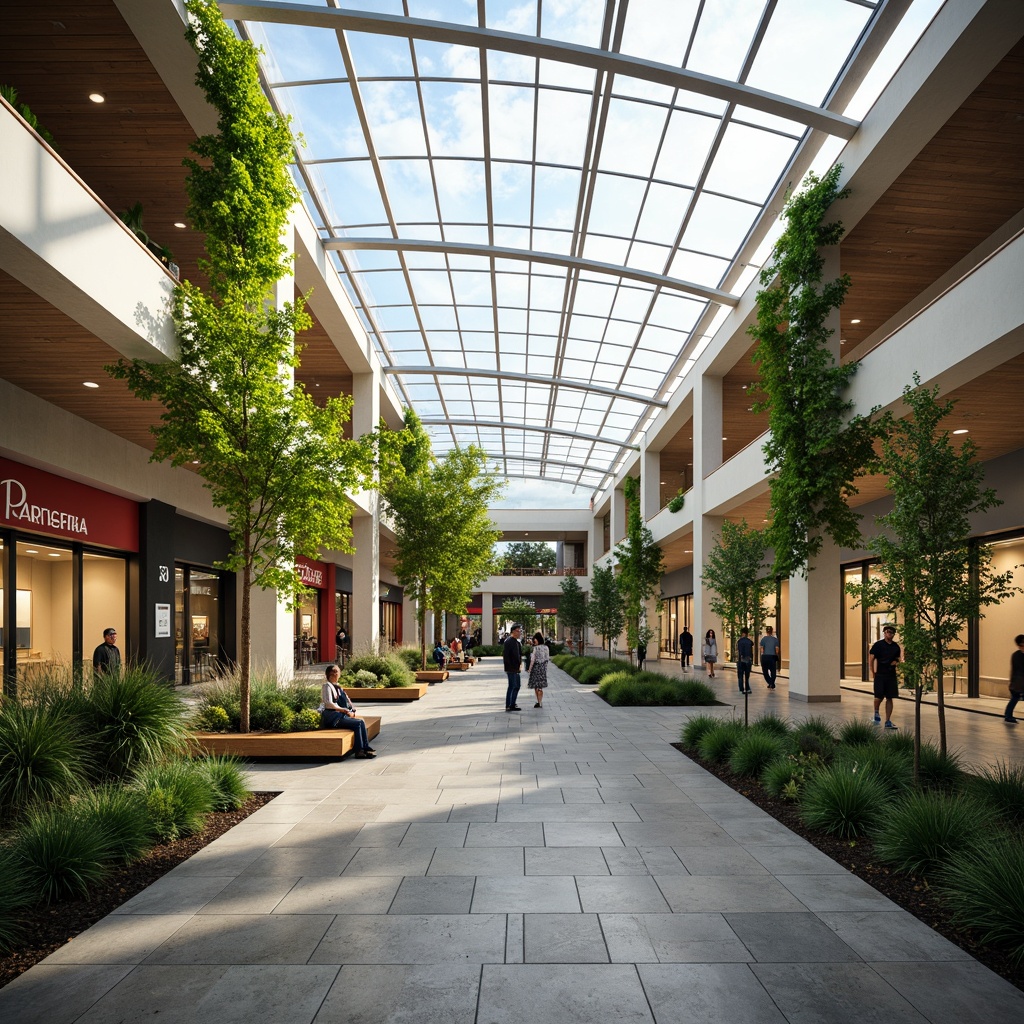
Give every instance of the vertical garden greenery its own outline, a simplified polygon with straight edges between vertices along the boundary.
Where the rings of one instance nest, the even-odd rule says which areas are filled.
[[[189,218],[204,236],[207,258],[199,266],[210,284],[205,288],[186,280],[175,289],[174,314],[180,348],[179,359],[167,363],[121,362],[108,369],[143,399],[157,399],[165,408],[157,427],[154,460],[169,460],[174,466],[195,465],[216,505],[226,511],[233,551],[220,567],[242,573],[239,657],[242,697],[241,731],[248,732],[251,646],[251,592],[254,585],[292,598],[302,588],[295,567],[296,556],[316,557],[321,546],[349,551],[351,507],[345,493],[369,484],[373,467],[372,446],[367,442],[346,440],[343,431],[352,404],[349,398],[332,398],[319,407],[293,378],[298,359],[294,337],[311,323],[301,300],[276,306],[271,299],[275,284],[287,276],[291,259],[281,238],[291,207],[300,199],[288,170],[294,143],[287,119],[274,114],[260,88],[256,48],[235,36],[209,0],[188,0],[188,39],[199,57],[197,82],[218,114],[218,133],[200,138],[192,147],[197,159],[186,159]]]
[[[855,546],[859,539],[859,518],[846,501],[858,490],[853,482],[873,464],[873,444],[879,431],[868,416],[851,416],[852,403],[843,395],[857,369],[857,363],[838,364],[827,343],[834,332],[827,325],[831,313],[842,304],[851,282],[846,274],[824,282],[825,258],[821,249],[838,244],[844,230],[840,221],[824,222],[831,205],[848,194],[837,185],[842,166],[836,165],[821,179],[809,174],[807,189],[788,200],[784,213],[786,226],[759,278],[763,287],[757,298],[757,321],[748,331],[758,342],[754,358],[760,374],[761,397],[754,409],[768,412],[770,433],[764,451],[771,478],[771,514],[766,536],[775,553],[775,575],[805,574],[828,534],[838,546]]]

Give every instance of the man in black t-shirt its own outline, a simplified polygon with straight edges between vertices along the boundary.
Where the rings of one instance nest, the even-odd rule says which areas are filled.
[[[103,633],[103,642],[94,649],[93,662],[94,676],[98,678],[107,674],[115,675],[120,672],[122,662],[121,653],[116,644],[118,632],[112,627],[107,627]]]
[[[874,723],[879,724],[881,720],[879,712],[882,699],[886,701],[885,729],[894,730],[898,728],[891,723],[893,701],[898,694],[898,681],[896,667],[901,659],[901,648],[894,640],[896,630],[894,625],[887,623],[883,627],[883,638],[872,645],[869,652],[870,666],[874,681]]]

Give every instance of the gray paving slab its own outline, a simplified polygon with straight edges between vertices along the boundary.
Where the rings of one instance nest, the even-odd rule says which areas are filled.
[[[671,747],[689,709],[611,708],[553,667],[543,716],[502,713],[502,671],[495,660],[413,704],[382,708],[385,724],[375,761],[252,766],[254,788],[280,789],[283,795],[0,992],[0,1019],[16,1024],[139,1021],[293,1024],[356,1022],[591,1024],[596,1021],[788,1024],[897,1022],[1020,1024],[1023,995]],[[862,716],[870,701],[857,693],[850,714]],[[845,710],[845,706],[825,709],[838,722]],[[786,707],[791,718],[811,711]]]

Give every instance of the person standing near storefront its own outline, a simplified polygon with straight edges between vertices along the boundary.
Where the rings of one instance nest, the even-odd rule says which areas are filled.
[[[894,625],[887,623],[883,627],[883,638],[872,645],[869,652],[870,660],[870,669],[873,675],[874,713],[874,723],[878,725],[881,721],[879,711],[883,699],[885,700],[886,710],[884,729],[893,730],[897,728],[891,721],[894,700],[898,695],[898,680],[896,667],[901,659],[901,648],[894,640],[896,630]]]
[[[737,675],[740,693],[751,693],[750,676],[753,661],[754,645],[749,636],[749,629],[745,626],[741,631],[741,635],[736,644],[736,655]]]
[[[120,671],[122,663],[121,653],[116,644],[118,634],[114,628],[109,627],[103,631],[103,643],[96,647],[93,654],[93,662],[94,676],[98,678],[110,674],[116,674]]]
[[[681,664],[681,668],[684,669],[688,667],[693,653],[693,636],[686,625],[679,637],[679,645]]]
[[[1014,710],[1017,703],[1024,698],[1024,633],[1016,636],[1014,642],[1018,648],[1011,656],[1009,687],[1011,696],[1004,713],[1004,720],[1009,724],[1017,724],[1018,720],[1014,716]]]

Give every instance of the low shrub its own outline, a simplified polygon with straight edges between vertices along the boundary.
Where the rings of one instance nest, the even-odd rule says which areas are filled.
[[[89,741],[80,731],[80,725],[71,717],[61,714],[59,708],[49,705],[26,706],[10,700],[0,710],[0,816],[17,817],[31,802],[56,800],[75,792],[85,779],[91,766]]]
[[[97,831],[105,835],[111,860],[129,864],[140,857],[152,846],[152,827],[144,795],[137,790],[120,785],[107,784],[85,792],[78,802],[84,827]]]
[[[192,723],[197,730],[211,732],[225,732],[231,727],[231,721],[227,711],[219,705],[211,704],[199,708],[193,716]]]
[[[729,760],[734,748],[746,732],[742,724],[738,722],[729,720],[717,722],[714,728],[708,730],[700,740],[698,748],[701,757],[706,760],[717,763],[724,763]]]
[[[882,742],[892,750],[896,751],[912,759],[914,747],[914,734],[911,729],[905,732],[881,729]]]
[[[212,782],[208,774],[191,761],[183,759],[172,759],[144,766],[137,775],[135,785],[145,796],[155,836],[164,842],[193,834],[202,829],[206,817],[213,808],[215,796]]]
[[[836,733],[833,723],[828,719],[821,716],[812,716],[803,721],[794,724],[793,731],[796,736],[810,734],[818,736],[825,744],[834,744],[836,740]]]
[[[576,676],[578,682],[585,685],[596,685],[606,676],[615,673],[635,673],[636,669],[623,662],[616,659],[609,660],[593,659],[585,659],[592,663],[583,666]]]
[[[803,730],[797,729],[790,735],[789,742],[792,752],[805,755],[814,755],[824,763],[829,763],[833,758],[835,751],[835,744],[831,741],[822,737],[819,733],[813,730]]]
[[[118,673],[108,674],[96,680],[88,693],[86,706],[91,736],[98,747],[98,757],[101,769],[112,778],[124,778],[140,764],[157,759],[166,753],[180,748],[187,735],[186,718],[187,711],[175,692],[149,670],[129,666]]]
[[[683,726],[680,737],[680,741],[687,750],[696,750],[704,735],[721,723],[721,719],[712,715],[701,714],[688,719]]]
[[[381,655],[368,653],[359,655],[348,662],[347,669],[358,677],[361,672],[371,673],[378,681],[376,685],[402,687],[415,685],[415,674],[400,657],[393,654]]]
[[[786,737],[790,735],[791,731],[790,723],[771,712],[759,717],[752,723],[751,728],[760,732],[779,737]]]
[[[415,646],[403,646],[393,650],[393,656],[401,660],[410,671],[414,673],[421,669],[422,657],[422,653],[419,647]]]
[[[936,884],[946,904],[953,912],[954,922],[978,932],[981,941],[1006,950],[1014,963],[1024,963],[1024,844],[1016,837],[1006,836],[974,848],[958,851],[937,873]]]
[[[680,704],[686,706],[712,706],[720,703],[713,689],[705,684],[697,680],[684,680],[677,683],[681,698]]]
[[[27,888],[37,899],[50,903],[66,898],[85,896],[107,873],[109,864],[115,855],[106,832],[94,827],[92,817],[75,804],[64,804],[45,807],[32,807],[14,836],[13,849],[25,873]]]
[[[278,692],[294,713],[298,713],[304,709],[315,708],[319,706],[321,699],[322,684],[300,684],[294,682]]]
[[[860,746],[875,742],[878,738],[878,730],[872,723],[856,720],[851,720],[846,722],[840,727],[838,737],[841,744],[849,746]]]
[[[297,732],[302,731],[310,731],[318,729],[320,725],[321,719],[320,713],[312,708],[305,708],[295,713],[292,724],[292,730]]]
[[[382,688],[387,685],[388,681],[386,676],[378,676],[366,669],[359,669],[354,672],[353,679],[353,686],[356,688]]]
[[[989,804],[1004,821],[1016,827],[1024,827],[1024,764],[1014,764],[1000,760],[995,765],[983,767],[970,783],[972,792]]]
[[[995,814],[990,808],[963,795],[953,796],[931,792],[913,792],[898,800],[888,811],[875,834],[874,849],[879,858],[894,865],[901,871],[913,874],[928,874],[947,861],[956,852],[974,847],[986,838],[994,824]]]
[[[212,810],[220,812],[239,809],[251,795],[245,778],[241,760],[231,755],[212,755],[197,760],[195,764],[198,769],[206,774],[212,789]],[[313,713],[319,722],[319,713]]]
[[[876,825],[887,808],[890,797],[889,787],[872,771],[856,769],[846,764],[840,763],[810,773],[805,782],[800,800],[802,818],[808,826],[828,834],[851,838],[861,835]]]
[[[749,729],[734,747],[729,759],[729,764],[732,771],[741,776],[752,778],[759,778],[770,763],[783,757],[785,753],[785,738],[755,729]]]
[[[499,645],[475,645],[471,651],[471,655],[476,658],[501,656],[503,652],[503,648]]]
[[[257,731],[280,732],[287,732],[291,730],[295,714],[282,697],[276,695],[268,698],[261,695],[260,699],[250,702],[250,729]]]
[[[793,802],[799,799],[808,776],[814,772],[824,767],[824,763],[817,754],[795,754],[791,753],[766,765],[761,776],[762,784],[770,795]]]
[[[714,693],[710,688],[699,682],[674,680],[655,672],[622,670],[605,675],[598,684],[597,693],[613,706],[680,706],[713,705],[718,703]]]

